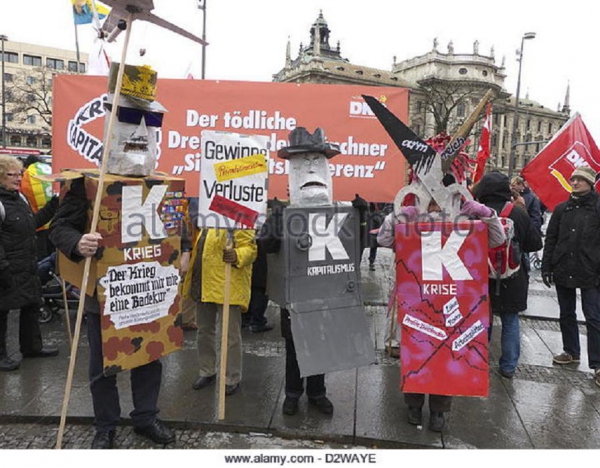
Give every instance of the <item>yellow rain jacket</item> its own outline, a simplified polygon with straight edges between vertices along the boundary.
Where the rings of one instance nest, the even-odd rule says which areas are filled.
[[[206,237],[202,254],[201,284],[201,302],[223,304],[224,300],[225,264],[222,259],[227,240],[227,229],[209,228]],[[251,292],[252,265],[257,256],[257,248],[254,230],[236,230],[233,235],[234,241],[234,246],[237,256],[237,263],[232,265],[231,274],[230,305],[240,305],[244,311],[248,308]],[[185,297],[189,297],[191,289],[200,286],[192,283],[192,277],[198,251],[197,247],[203,233],[201,229],[196,242],[196,248],[193,249],[189,269],[184,280],[183,293]]]

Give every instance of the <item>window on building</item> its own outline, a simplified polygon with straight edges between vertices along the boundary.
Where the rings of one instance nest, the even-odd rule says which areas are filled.
[[[468,72],[467,68],[463,68],[465,67],[459,69],[459,74],[464,75],[466,75]]]
[[[30,115],[28,116],[27,117],[27,123],[30,124],[35,124],[37,119],[35,115]]]
[[[84,63],[79,63],[79,73],[85,73],[86,71],[86,64]]]
[[[526,124],[526,130],[530,130],[531,126],[531,119],[527,119]]]
[[[466,107],[464,102],[460,102],[457,106],[457,112],[455,113],[458,115],[456,116],[461,118],[465,116]]]
[[[78,68],[77,63],[76,61],[68,61],[68,71],[71,72],[77,72]]]
[[[26,78],[26,82],[28,85],[32,85],[36,83],[37,82],[37,78],[33,76],[27,76]]]
[[[423,108],[423,103],[422,101],[418,101],[417,104],[417,112],[422,112]]]
[[[4,73],[4,81],[7,82],[12,82],[13,80],[13,75],[9,73]]]
[[[414,130],[415,134],[420,135],[421,133],[421,126],[422,125],[418,124],[414,126]]]
[[[14,117],[13,113],[11,113],[7,112],[6,115],[6,121],[9,122],[10,122],[14,121]]]
[[[42,67],[42,61],[41,57],[37,56],[27,55],[29,54],[24,54],[23,57],[23,64],[26,65]]]
[[[32,93],[28,93],[26,96],[27,101],[30,102],[34,102],[36,100],[36,96]]]
[[[4,61],[8,63],[18,63],[18,54],[13,52],[9,52],[5,51],[4,54],[3,60],[1,61]]]
[[[17,135],[12,135],[10,138],[10,145],[19,147],[23,145],[22,144],[21,137]]]
[[[51,146],[51,138],[46,136],[47,137],[43,137],[41,143],[42,148],[50,148]]]
[[[502,117],[498,114],[494,114],[493,118],[493,122],[495,125],[499,125],[500,121],[500,117]]]
[[[13,99],[13,94],[11,89],[7,89],[5,93],[5,99],[9,101]]]
[[[541,119],[540,121],[538,121],[537,131],[540,132],[541,132],[542,123]]]
[[[548,125],[548,133],[552,133],[552,124],[551,121]]]
[[[486,77],[488,76],[488,72],[487,70],[483,70],[482,73],[483,76]]]
[[[63,70],[64,68],[64,61],[60,59],[48,58],[47,57],[46,62],[47,67],[52,69],[59,70]]]
[[[37,140],[35,136],[28,136],[26,139],[26,146],[29,147],[37,147]]]

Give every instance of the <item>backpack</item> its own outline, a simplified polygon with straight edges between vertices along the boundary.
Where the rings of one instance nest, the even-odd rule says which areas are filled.
[[[506,239],[504,243],[494,248],[488,249],[488,257],[489,275],[490,279],[496,279],[495,295],[500,295],[500,286],[501,280],[512,278],[517,274],[521,266],[521,248],[515,236],[514,222],[509,217],[515,205],[509,202],[505,206],[499,216],[499,220],[503,228]]]

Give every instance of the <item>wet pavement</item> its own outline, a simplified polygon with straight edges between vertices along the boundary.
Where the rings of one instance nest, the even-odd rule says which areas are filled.
[[[600,388],[595,385],[587,363],[585,327],[581,326],[582,352],[581,365],[557,366],[552,364],[552,355],[562,350],[558,319],[558,305],[554,292],[544,287],[537,272],[531,278],[529,308],[521,317],[522,351],[519,367],[513,380],[500,377],[498,370],[500,323],[496,319],[490,351],[490,398],[455,398],[446,431],[440,434],[428,430],[426,408],[423,427],[410,426],[406,421],[406,409],[399,388],[398,360],[385,356],[383,340],[387,299],[391,282],[391,251],[379,249],[375,272],[369,272],[365,261],[362,266],[363,297],[377,350],[377,363],[362,368],[331,373],[326,376],[328,395],[336,407],[333,416],[322,416],[302,398],[297,416],[282,415],[285,358],[284,343],[279,331],[279,312],[277,306],[269,305],[267,316],[276,329],[265,333],[253,334],[247,329],[243,330],[244,349],[242,390],[226,399],[226,419],[217,421],[217,387],[213,385],[198,391],[191,388],[198,374],[194,331],[185,332],[184,349],[164,359],[163,384],[160,397],[161,418],[177,429],[178,441],[168,448],[431,448],[529,449],[534,448],[573,449],[577,448],[600,449]],[[45,339],[60,346],[60,357],[45,359],[25,359],[17,372],[0,373],[0,448],[50,448],[54,446],[62,404],[69,357],[69,347],[62,315],[42,327]],[[87,448],[93,436],[91,399],[87,385],[87,341],[83,332],[80,342],[65,435],[65,448]],[[119,376],[123,421],[115,444],[121,448],[151,448],[156,446],[133,433],[128,416],[132,408],[129,380],[126,374]],[[17,359],[17,314],[11,313],[9,322],[9,349]]]

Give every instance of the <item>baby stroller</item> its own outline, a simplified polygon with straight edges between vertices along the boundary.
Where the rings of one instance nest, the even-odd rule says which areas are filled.
[[[53,318],[57,314],[62,310],[66,310],[62,287],[62,280],[55,274],[56,260],[56,251],[52,254],[38,262],[38,275],[42,284],[42,299],[43,303],[40,307],[40,313],[38,319],[39,323],[49,323]],[[76,310],[79,302],[80,290],[67,282],[65,286],[66,291],[67,305],[70,311]]]

